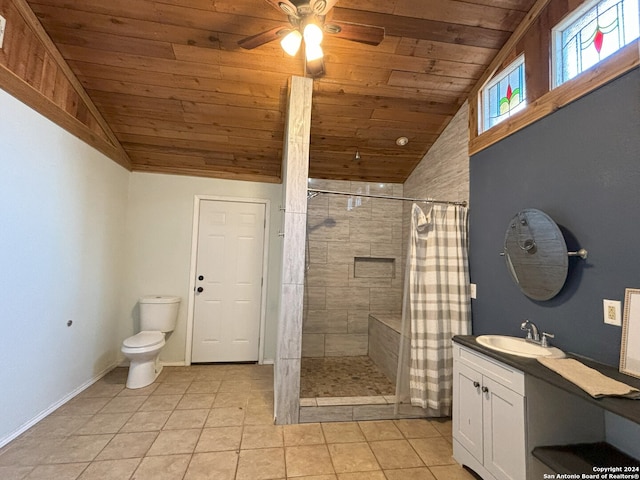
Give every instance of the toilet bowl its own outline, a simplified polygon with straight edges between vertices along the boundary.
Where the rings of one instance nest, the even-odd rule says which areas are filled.
[[[165,334],[172,331],[175,327],[180,299],[179,297],[157,295],[143,297],[139,299],[140,313],[140,323],[142,331],[124,340],[122,344],[121,351],[130,362],[129,370],[126,387],[130,389],[142,388],[153,383],[162,370],[162,366],[159,361],[159,354],[165,343]]]
[[[141,388],[153,383],[162,370],[162,366],[159,362],[159,355],[160,351],[165,344],[165,334],[158,331],[143,331],[124,340],[121,349],[122,353],[128,358],[130,362],[129,371],[126,384],[127,388],[132,389]]]

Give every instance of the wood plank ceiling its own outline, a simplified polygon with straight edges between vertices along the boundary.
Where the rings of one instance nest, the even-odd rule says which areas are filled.
[[[248,51],[237,46],[239,39],[286,23],[286,16],[262,0],[28,0],[29,4],[130,157],[134,170],[275,182],[280,181],[287,80],[293,75],[304,75],[303,57],[289,58],[276,41]],[[314,81],[310,157],[310,177],[385,182],[403,182],[453,117],[482,73],[531,7],[534,0],[340,0],[332,11],[334,20],[382,26],[386,31],[385,41],[375,47],[324,35],[326,75]],[[402,148],[395,144],[398,136],[406,136],[410,142]],[[353,160],[358,149],[361,161]]]

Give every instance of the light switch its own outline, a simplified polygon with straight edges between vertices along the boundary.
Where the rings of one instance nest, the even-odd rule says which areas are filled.
[[[476,299],[477,297],[477,286],[475,283],[471,283],[470,286],[470,295],[471,299]]]

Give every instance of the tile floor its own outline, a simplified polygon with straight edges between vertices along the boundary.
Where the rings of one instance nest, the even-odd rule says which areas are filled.
[[[0,450],[0,478],[4,480],[135,480],[286,480],[474,480],[473,476],[452,460],[450,421],[408,420],[310,424],[278,426],[272,424],[273,401],[272,370],[270,366],[244,365],[199,366],[166,368],[155,383],[143,389],[129,390],[124,388],[127,369],[116,369]]]
[[[330,357],[314,358],[308,357],[302,358],[301,367],[301,398],[332,397],[377,396],[395,395],[395,385],[385,376],[368,356],[353,356],[351,357]]]

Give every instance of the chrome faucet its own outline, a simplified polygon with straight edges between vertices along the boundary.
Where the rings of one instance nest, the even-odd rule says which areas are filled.
[[[528,320],[525,320],[521,325],[520,329],[527,332],[525,340],[528,342],[539,344],[543,347],[550,347],[549,343],[548,338],[554,338],[556,337],[552,334],[545,332],[542,333],[542,338],[536,325]]]
[[[520,330],[527,331],[526,340],[536,342],[540,342],[540,338],[539,331],[536,325],[528,320],[525,320],[521,325]]]

